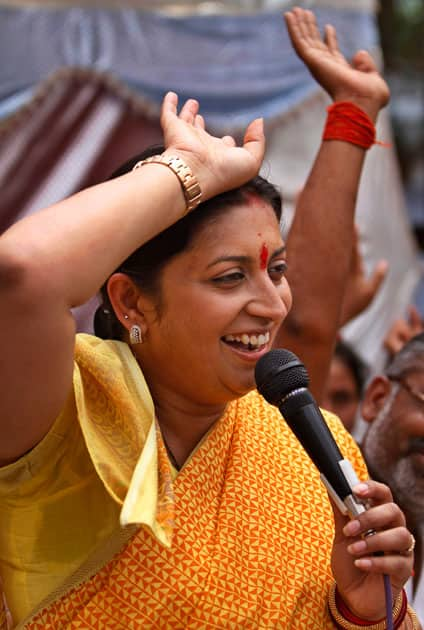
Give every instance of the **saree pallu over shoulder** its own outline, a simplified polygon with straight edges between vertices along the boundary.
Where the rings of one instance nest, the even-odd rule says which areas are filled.
[[[268,405],[255,391],[238,401],[229,404],[224,415],[200,445],[173,482],[174,515],[172,545],[164,546],[149,527],[142,527],[93,575],[77,586],[73,587],[21,626],[27,630],[119,629],[153,628],[177,630],[215,628],[267,628],[320,630],[333,628],[327,609],[327,593],[332,580],[330,565],[333,529],[331,508],[317,472],[276,410]],[[335,418],[326,417],[343,453],[353,462],[360,477],[367,476],[356,446]],[[122,480],[100,468],[113,492],[119,492]],[[120,448],[106,432],[103,437],[110,453],[116,457]],[[160,460],[163,446],[159,438],[157,445]]]
[[[74,380],[74,389],[79,421],[91,459],[99,476],[107,490],[114,500],[122,505],[121,522],[123,526],[136,523],[147,526],[161,543],[167,546],[171,544],[174,522],[174,501],[170,467],[155,418],[154,406],[149,390],[138,365],[127,344],[115,341],[104,341],[89,335],[81,334],[76,337]]]
[[[48,433],[34,449],[0,471],[0,512],[2,525],[0,536],[0,576],[4,582],[4,589],[0,588],[0,629],[6,628],[6,601],[9,606],[15,623],[20,623],[67,590],[93,574],[93,567],[101,568],[122,546],[134,524],[146,526],[162,544],[170,546],[174,526],[171,470],[155,419],[153,402],[138,365],[126,344],[114,341],[104,341],[90,335],[78,335],[76,339],[73,387],[59,415]]]

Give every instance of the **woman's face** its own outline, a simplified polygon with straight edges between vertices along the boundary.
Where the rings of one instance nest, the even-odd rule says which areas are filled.
[[[158,399],[167,391],[198,404],[223,404],[246,393],[254,387],[254,368],[258,359],[271,348],[277,331],[291,306],[291,294],[285,276],[285,251],[278,223],[271,206],[252,196],[246,204],[230,208],[212,221],[204,225],[194,239],[190,248],[173,259],[164,268],[161,278],[160,314],[152,302],[144,311],[147,331],[143,345],[139,346],[138,357],[154,397]]]

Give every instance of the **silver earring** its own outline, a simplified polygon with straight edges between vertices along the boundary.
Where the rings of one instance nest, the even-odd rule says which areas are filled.
[[[141,329],[139,325],[135,324],[131,326],[130,331],[130,341],[131,345],[134,345],[143,343],[143,341]]]
[[[124,314],[124,319],[126,320],[130,319],[129,318],[128,314]]]

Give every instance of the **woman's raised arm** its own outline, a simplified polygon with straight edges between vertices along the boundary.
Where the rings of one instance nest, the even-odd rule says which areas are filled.
[[[83,303],[93,295],[116,267],[141,245],[179,219],[184,213],[186,204],[179,180],[172,170],[160,164],[149,164],[126,175],[82,191],[15,224],[0,237],[1,368],[2,395],[0,399],[0,464],[11,462],[33,447],[45,434],[60,411],[71,387],[75,328],[70,309]],[[199,182],[203,200],[236,186],[256,175],[261,165],[264,150],[263,121],[256,120],[247,128],[243,147],[236,147],[232,137],[216,138],[206,132],[197,101],[189,99],[177,113],[178,99],[174,93],[168,93],[164,98],[161,117],[167,155],[175,155],[183,159]]]

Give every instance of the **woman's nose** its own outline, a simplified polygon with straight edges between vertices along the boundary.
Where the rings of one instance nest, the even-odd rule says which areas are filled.
[[[268,277],[265,281],[257,284],[252,291],[252,295],[247,306],[248,311],[252,315],[272,320],[276,320],[283,319],[287,314],[290,309],[292,300],[291,293],[288,283],[285,279],[277,285]]]

